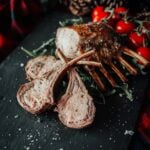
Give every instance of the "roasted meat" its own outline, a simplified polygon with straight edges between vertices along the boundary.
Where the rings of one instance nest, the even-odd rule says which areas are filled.
[[[94,53],[94,51],[90,51],[72,60],[66,64],[58,63],[62,65],[59,65],[50,71],[48,72],[40,78],[31,81],[31,82],[21,85],[17,93],[17,99],[20,105],[26,110],[31,113],[36,114],[44,111],[49,108],[55,104],[54,99],[53,93],[56,85],[57,85],[58,82],[72,65],[73,65],[83,58],[90,56]]]
[[[68,58],[72,59],[78,56],[91,49],[95,49],[96,50],[95,54],[92,59],[89,60],[93,60],[101,63],[101,66],[98,67],[100,71],[113,87],[115,87],[117,83],[115,81],[109,72],[105,69],[104,64],[110,67],[110,69],[114,71],[121,80],[122,81],[126,83],[127,79],[123,73],[118,69],[114,62],[114,60],[120,63],[124,67],[133,75],[137,75],[138,72],[137,69],[125,60],[123,54],[128,55],[136,59],[145,65],[149,65],[149,62],[141,56],[139,55],[135,52],[125,47],[123,43],[122,44],[122,39],[110,26],[105,23],[87,23],[89,24],[72,25],[74,26],[62,27],[58,28],[56,35],[56,47],[61,50],[64,55]],[[105,86],[101,79],[99,78],[97,73],[94,68],[85,67],[85,68],[92,77],[95,82],[96,82],[98,86],[102,91],[106,90]]]
[[[27,79],[30,80],[43,77],[43,76],[45,73],[54,71],[57,67],[62,65],[61,61],[56,59],[54,56],[50,56],[51,55],[47,56],[40,56],[32,59],[28,61],[28,62],[25,68]]]
[[[89,94],[85,86],[77,72],[76,73],[75,69],[72,69],[69,74],[69,82],[66,93],[64,94],[58,102],[57,107],[58,115],[61,122],[66,126],[70,128],[76,128],[74,129],[83,128],[93,123],[96,109],[93,102],[93,99]]]
[[[120,40],[119,36],[113,31],[111,27],[110,28],[107,24],[101,23],[88,23],[90,24],[86,24],[76,25],[68,27],[64,27],[58,28],[56,36],[56,46],[63,52],[65,56],[69,58],[73,58],[79,55],[80,55],[80,50],[84,50],[85,51],[95,48],[99,54],[100,58],[104,60],[105,62],[106,58],[108,63],[108,59],[111,59],[111,57],[117,57],[116,52],[118,52],[121,47],[120,43],[119,39]]]

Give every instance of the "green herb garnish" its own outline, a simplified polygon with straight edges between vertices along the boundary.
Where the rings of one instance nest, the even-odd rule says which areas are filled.
[[[133,101],[133,94],[131,89],[130,91],[128,84],[126,83],[120,86],[118,85],[117,84],[116,88],[121,89],[123,91],[122,95],[119,96],[121,96],[125,95],[127,99],[130,99],[128,100]]]
[[[41,56],[39,55],[44,55],[48,50],[49,49],[51,48],[51,52],[50,50],[52,56],[52,54],[54,54],[55,40],[55,38],[50,38],[49,40],[45,42],[37,48],[32,50],[28,50],[23,47],[21,47],[21,51],[22,50],[27,54],[32,57]],[[48,49],[46,48],[47,46],[48,48]]]
[[[80,18],[75,19],[77,18],[71,19],[67,19],[64,21],[59,21],[59,25],[63,27],[63,26],[72,25],[83,23],[83,18],[80,17]]]

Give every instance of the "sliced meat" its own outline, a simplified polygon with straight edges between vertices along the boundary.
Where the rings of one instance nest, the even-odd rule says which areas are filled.
[[[77,72],[73,69],[70,71],[69,78],[70,79],[69,82],[68,87],[66,92],[61,98],[58,102],[56,110],[59,114],[58,115],[61,122],[66,126],[70,128],[74,128],[76,129],[83,128],[90,125],[94,120],[95,114],[95,110],[96,112],[95,106],[93,102],[93,98],[89,95],[87,90],[85,86]]]
[[[98,51],[99,51],[100,56],[105,59],[108,58],[114,57],[114,53],[116,54],[120,47],[119,41],[120,39],[117,34],[113,31],[111,27],[110,28],[107,24],[101,23],[89,23],[87,24],[75,25],[68,27],[64,27],[58,28],[56,35],[56,47],[60,49],[67,58],[73,58],[79,55],[80,55],[80,50],[88,51],[89,50],[94,48]]]
[[[66,68],[64,64],[63,66],[58,67],[55,71],[47,73],[45,76],[39,79],[32,80],[31,82],[21,85],[17,93],[17,99],[19,103],[24,109],[33,114],[37,114],[42,112],[54,105],[54,101],[53,92],[55,86],[58,80],[63,74],[66,70]]]
[[[31,113],[36,114],[44,111],[54,105],[54,99],[53,94],[55,87],[59,81],[67,71],[73,65],[83,58],[90,56],[95,53],[93,52],[95,51],[90,51],[72,60],[66,64],[55,66],[55,68],[53,71],[49,72],[46,74],[41,78],[33,80],[31,82],[21,85],[17,93],[17,99],[20,105],[26,110]]]
[[[28,62],[25,68],[27,79],[31,81],[32,80],[37,78],[41,78],[44,74],[48,72],[52,72],[57,66],[62,65],[61,61],[59,60],[55,60],[57,59],[53,56],[52,56],[48,55],[50,56],[40,56],[32,59],[28,61]]]

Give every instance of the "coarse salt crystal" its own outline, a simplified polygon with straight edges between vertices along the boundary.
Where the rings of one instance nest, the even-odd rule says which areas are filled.
[[[134,133],[134,131],[130,130],[125,130],[124,135],[131,135],[131,137]]]
[[[20,67],[24,67],[24,63],[22,63],[21,62]]]

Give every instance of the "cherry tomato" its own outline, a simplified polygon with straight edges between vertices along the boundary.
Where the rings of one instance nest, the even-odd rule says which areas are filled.
[[[132,32],[135,27],[135,25],[131,22],[123,20],[121,20],[117,22],[116,27],[116,32],[118,32],[120,34],[127,34],[131,32],[131,30]]]
[[[149,61],[150,61],[150,48],[146,47],[141,47],[137,49],[137,53],[142,56]]]
[[[108,18],[110,14],[111,13],[103,11],[98,14],[100,15],[95,16],[92,18],[93,22],[103,21],[101,20]]]
[[[147,37],[143,34],[140,34],[136,32],[132,32],[129,36],[129,38],[132,43],[135,47],[139,47],[142,46],[146,38]]]
[[[102,6],[98,6],[94,8],[92,14],[92,18],[99,15],[101,11],[102,13],[104,11],[104,7]]]
[[[122,18],[121,15],[122,14],[123,14],[127,13],[127,9],[124,7],[118,7],[114,9],[114,12],[110,19],[109,18],[108,24],[114,28],[115,28],[117,22]]]
[[[114,13],[117,14],[123,14],[127,13],[128,9],[127,11],[127,8],[123,7],[117,7],[116,9],[115,7]]]

